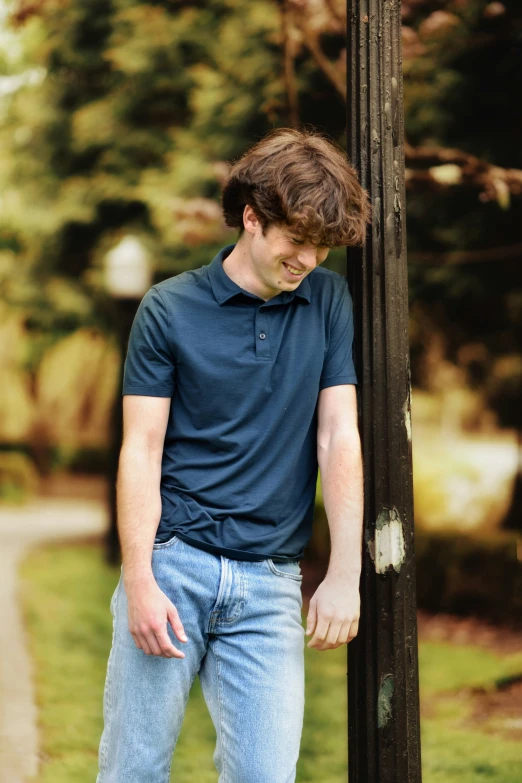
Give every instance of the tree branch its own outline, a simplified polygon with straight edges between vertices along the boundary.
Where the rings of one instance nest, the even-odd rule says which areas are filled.
[[[283,53],[284,81],[288,104],[288,113],[290,125],[296,127],[299,122],[299,117],[298,94],[295,76],[294,61],[290,31],[292,12],[288,0],[281,0],[281,24],[283,43]]]
[[[296,25],[303,35],[303,43],[309,50],[313,58],[320,69],[333,85],[340,95],[346,100],[347,95],[347,90],[344,76],[326,56],[322,50],[319,41],[319,37],[317,33],[313,31],[302,16],[294,15]]]
[[[479,197],[483,201],[497,200],[504,207],[508,206],[510,195],[522,195],[522,170],[511,168],[501,168],[460,149],[437,147],[414,147],[406,142],[405,147],[406,174],[406,187],[424,187],[439,189],[457,185],[466,185],[480,188],[482,192]]]

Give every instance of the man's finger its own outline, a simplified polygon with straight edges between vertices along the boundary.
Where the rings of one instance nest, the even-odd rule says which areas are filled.
[[[336,622],[332,622],[329,627],[327,635],[322,645],[318,646],[318,650],[327,649],[336,644],[339,636],[340,631],[342,627],[342,623],[340,621]]]
[[[172,603],[167,610],[167,614],[168,620],[174,632],[180,641],[187,642],[187,637],[185,633],[183,625],[179,617],[178,611]]]
[[[161,650],[159,645],[157,641],[155,632],[151,629],[149,629],[146,634],[144,634],[152,654],[156,656],[161,655]]]
[[[143,634],[136,632],[132,634],[137,648],[143,650],[147,655],[151,655],[151,650]]]
[[[314,647],[321,644],[323,642],[327,635],[330,621],[323,618],[322,619],[319,615],[316,626],[315,631],[311,639],[308,643],[307,647]]]
[[[309,608],[306,626],[305,634],[307,635],[312,634],[314,630],[316,625],[317,618],[317,614],[316,605],[310,602]]]
[[[338,645],[347,643],[349,640],[350,629],[353,623],[349,621],[345,621],[341,626],[337,640],[336,640]]]
[[[184,658],[185,654],[180,650],[175,647],[172,643],[166,629],[165,630],[160,632],[156,632],[156,638],[160,648],[162,656],[172,658],[170,657]]]
[[[359,621],[360,620],[356,619],[351,624],[349,631],[349,636],[348,641],[351,641],[358,634],[359,626]]]

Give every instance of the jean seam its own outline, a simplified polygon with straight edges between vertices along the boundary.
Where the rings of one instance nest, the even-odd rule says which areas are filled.
[[[165,542],[158,543],[153,545],[153,551],[158,551],[175,546],[180,540],[176,533],[172,537]]]
[[[220,559],[221,568],[220,581],[216,598],[210,614],[208,633],[215,633],[214,628],[218,622],[223,622],[219,618],[221,611],[220,606],[225,590],[225,583],[230,572],[230,568],[225,557],[221,556]]]
[[[269,570],[274,574],[281,577],[290,579],[300,583],[303,579],[303,575],[292,574],[281,571],[277,569],[273,562],[271,558],[267,558],[267,562]]]
[[[217,650],[217,639],[214,648],[214,653],[216,657],[216,668],[218,684],[218,700],[219,722],[219,733],[221,745],[222,757],[222,773],[223,779],[222,783],[227,783],[228,778],[226,766],[226,758],[224,738],[223,727],[223,711],[222,709],[223,701],[221,667],[220,659]]]
[[[111,604],[113,620],[112,623],[112,642],[107,664],[107,670],[106,681],[104,691],[104,702],[106,706],[106,715],[104,715],[104,724],[108,729],[108,720],[113,708],[112,693],[112,673],[114,661],[114,657],[116,630],[116,611],[117,595],[122,577],[120,576]],[[100,743],[100,756],[99,763],[100,781],[106,770],[108,738],[106,735]]]
[[[231,617],[221,618],[218,621],[220,625],[229,625],[237,621],[243,611],[245,604],[245,579],[242,571],[238,569],[237,574],[239,586],[239,597],[237,603],[237,608],[235,612]]]

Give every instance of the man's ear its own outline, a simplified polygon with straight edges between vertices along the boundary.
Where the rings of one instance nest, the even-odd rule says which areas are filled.
[[[250,235],[254,235],[258,231],[260,224],[260,222],[257,216],[251,206],[247,204],[244,209],[243,216],[243,222],[244,228]]]

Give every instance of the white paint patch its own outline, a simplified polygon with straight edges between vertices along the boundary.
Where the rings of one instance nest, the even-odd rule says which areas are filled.
[[[374,562],[377,574],[385,574],[391,566],[398,574],[399,573],[405,558],[405,545],[402,524],[396,509],[383,508],[380,513],[376,523],[374,549]]]
[[[411,409],[410,398],[409,394],[405,401],[403,408],[403,417],[409,443],[411,443],[412,436],[411,417]]]

